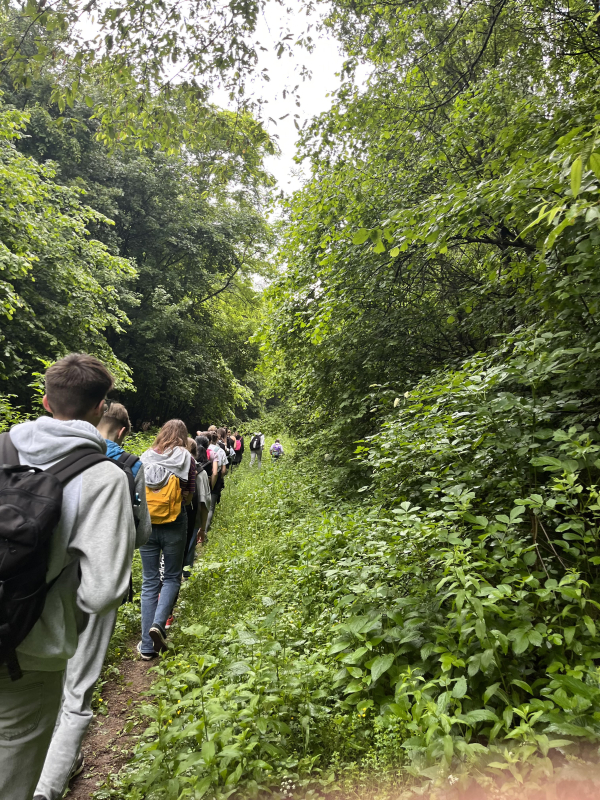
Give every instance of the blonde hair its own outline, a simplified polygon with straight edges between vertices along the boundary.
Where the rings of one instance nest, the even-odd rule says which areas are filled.
[[[160,453],[165,453],[173,449],[178,446],[187,449],[188,432],[185,423],[181,420],[177,419],[173,419],[168,421],[163,425],[156,438],[152,446],[153,449]]]
[[[131,422],[127,410],[122,404],[114,402],[108,408],[105,412],[102,418],[102,422],[107,424],[111,432],[115,432],[123,428],[127,429],[125,434],[129,434],[131,430]]]

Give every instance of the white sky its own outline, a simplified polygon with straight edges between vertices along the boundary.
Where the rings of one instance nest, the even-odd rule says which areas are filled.
[[[327,95],[336,89],[340,82],[339,75],[344,59],[334,38],[326,32],[319,34],[313,29],[311,34],[315,44],[313,52],[309,52],[303,47],[294,47],[291,58],[286,52],[280,59],[276,57],[275,46],[280,38],[280,28],[286,28],[298,36],[306,29],[308,20],[304,14],[290,17],[282,7],[275,3],[268,3],[257,30],[256,39],[266,48],[266,52],[261,52],[258,67],[258,73],[266,67],[271,81],[257,80],[253,88],[253,94],[264,99],[263,116],[269,134],[275,138],[281,150],[281,157],[268,157],[266,164],[267,169],[275,176],[281,189],[287,194],[302,185],[301,167],[293,162],[298,134],[294,122],[294,114],[300,114],[296,121],[301,128],[304,121],[330,108],[331,100]],[[230,103],[224,93],[216,91],[213,96],[214,103],[227,107]],[[303,65],[312,72],[312,78],[304,83],[299,75]],[[296,107],[296,97],[289,95],[283,97],[283,91],[292,89],[299,84],[296,95],[300,101],[300,107]],[[268,121],[269,116],[276,120],[276,125]],[[286,114],[290,115],[284,120],[278,119]]]

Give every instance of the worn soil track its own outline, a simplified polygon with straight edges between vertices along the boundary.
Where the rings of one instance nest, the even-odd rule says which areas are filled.
[[[133,656],[119,665],[120,675],[110,678],[103,687],[102,698],[108,709],[108,715],[96,714],[91,724],[83,745],[85,764],[83,772],[72,780],[67,796],[68,800],[91,800],[93,794],[104,782],[108,776],[117,772],[131,757],[134,744],[142,728],[134,709],[143,699],[143,693],[148,690],[152,682],[152,676],[147,673],[149,669],[156,665],[156,661],[148,662],[133,659],[134,646],[137,642],[129,644]]]

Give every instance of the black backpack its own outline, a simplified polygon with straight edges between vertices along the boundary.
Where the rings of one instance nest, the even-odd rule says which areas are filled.
[[[22,675],[15,650],[27,636],[42,613],[48,591],[56,581],[46,583],[51,537],[61,517],[63,487],[67,482],[90,467],[105,461],[114,461],[92,448],[79,448],[46,470],[19,464],[18,453],[8,434],[0,434],[0,664],[6,664],[12,681],[19,679]]]
[[[261,437],[259,436],[254,436],[251,441],[250,444],[250,449],[251,451],[255,451],[260,449],[261,441]]]
[[[130,495],[131,497],[132,507],[138,506],[139,502],[137,496],[135,484],[135,478],[132,469],[135,464],[140,460],[138,456],[124,451],[117,459],[111,459],[121,467],[125,473],[128,480]],[[134,517],[136,529],[140,521]]]
[[[138,456],[125,451],[116,459],[112,459],[116,464],[122,468],[126,475],[128,481],[130,494],[131,498],[132,508],[139,506],[139,499],[136,492],[135,479],[132,469],[135,464],[140,460]],[[129,587],[128,591],[121,604],[130,603],[134,603],[134,590],[132,573],[130,573]],[[134,514],[134,524],[137,530],[140,520]]]

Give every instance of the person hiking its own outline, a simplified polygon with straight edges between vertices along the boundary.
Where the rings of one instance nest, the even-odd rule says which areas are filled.
[[[189,509],[188,505],[188,535],[183,566],[183,576],[186,580],[194,563],[196,544],[205,542],[206,526],[207,520],[211,505],[211,486],[208,473],[205,468],[208,464],[216,474],[217,464],[210,461],[205,447],[202,443],[199,448],[195,440],[189,439],[188,444],[192,457],[196,459],[197,472],[196,479],[196,487],[194,495],[195,505],[195,513],[190,527]],[[197,437],[204,441],[209,442],[203,437]]]
[[[205,434],[199,438],[197,446],[197,462],[199,471],[203,471],[207,478],[209,495],[207,499],[207,506],[208,510],[207,517],[203,521],[202,527],[204,531],[203,536],[198,535],[198,543],[206,544],[209,541],[207,535],[209,530],[211,518],[210,513],[212,506],[212,493],[216,486],[219,480],[221,470],[218,459],[212,457],[212,454],[209,449],[210,445],[210,438]]]
[[[4,800],[31,800],[44,763],[60,707],[65,669],[77,648],[78,636],[91,615],[103,615],[117,607],[127,592],[135,539],[135,527],[127,477],[117,465],[106,457],[106,443],[96,428],[104,412],[105,398],[113,385],[113,378],[103,364],[91,355],[71,354],[56,362],[46,372],[43,405],[49,415],[19,424],[1,437],[0,458],[5,476],[12,471],[8,465],[21,463],[49,474],[43,478],[47,483],[56,471],[62,484],[62,500],[56,514],[59,519],[50,536],[47,563],[43,561],[46,583],[45,603],[37,620],[15,650],[22,676],[11,675],[10,664],[0,665],[0,797]],[[26,589],[30,572],[19,574],[19,586]],[[29,481],[41,474],[22,470],[19,474]],[[3,595],[9,591],[10,580],[4,580]],[[36,504],[36,495],[30,495],[29,504]],[[68,473],[64,465],[74,462]],[[18,620],[21,626],[27,617]]]
[[[218,435],[214,430],[210,435],[210,444],[207,452],[212,460],[216,460],[217,464],[217,480],[215,484],[211,486],[211,507],[208,515],[206,531],[210,530],[210,527],[216,506],[220,501],[221,493],[224,486],[224,479],[227,472],[227,457],[223,449],[218,445]]]
[[[250,442],[250,450],[251,454],[250,463],[252,467],[256,459],[260,468],[262,461],[262,457],[265,441],[265,436],[260,432],[256,432],[253,436]]]
[[[284,451],[279,439],[276,439],[274,443],[271,446],[269,451],[274,461],[277,461],[280,457],[284,455]]]
[[[138,645],[138,653],[143,660],[150,660],[167,649],[166,634],[166,622],[171,613],[180,588],[186,540],[187,516],[185,507],[192,499],[195,487],[196,466],[187,447],[188,434],[186,426],[181,420],[171,419],[162,426],[151,448],[142,454],[141,459],[145,469],[146,493],[152,524],[152,531],[147,543],[140,548],[143,575],[141,600],[142,638]],[[164,559],[164,578],[161,588],[160,573],[160,557],[162,552]]]
[[[234,445],[235,459],[234,463],[237,467],[242,463],[244,450],[244,440],[242,435],[236,432]]]
[[[109,643],[116,624],[118,607],[101,616],[92,613],[80,635],[76,652],[68,662],[64,680],[62,707],[34,796],[38,800],[57,800],[62,797],[70,778],[83,771],[84,761],[81,747],[86,732],[93,717],[91,704],[95,685],[101,673]],[[98,432],[104,437],[108,457],[120,463],[123,469],[129,469],[134,488],[133,497],[130,489],[130,496],[136,527],[135,548],[145,544],[151,534],[151,522],[146,501],[144,471],[143,465],[138,457],[127,454],[122,447],[123,441],[132,429],[127,410],[120,403],[112,403],[98,424]]]

